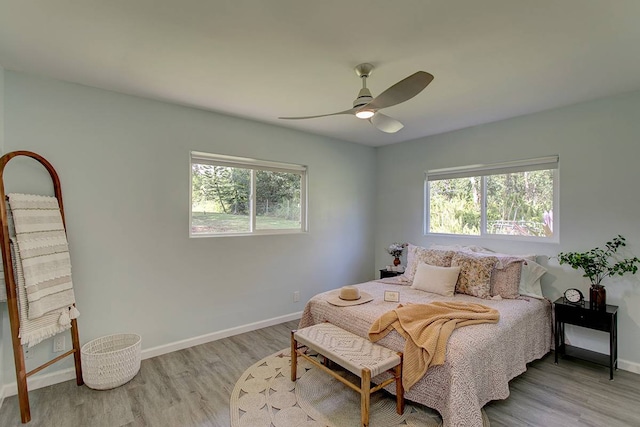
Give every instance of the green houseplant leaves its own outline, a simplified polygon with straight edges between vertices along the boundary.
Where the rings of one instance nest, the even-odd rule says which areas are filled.
[[[620,248],[626,246],[626,241],[623,236],[619,235],[606,243],[606,249],[595,248],[585,252],[562,252],[557,255],[560,264],[568,264],[574,269],[584,269],[583,277],[587,277],[593,285],[599,285],[603,278],[618,275],[622,276],[626,273],[636,274],[640,260],[638,257],[628,258],[622,258],[616,254]]]

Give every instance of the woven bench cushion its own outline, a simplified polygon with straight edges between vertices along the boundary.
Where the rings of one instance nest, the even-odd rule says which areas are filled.
[[[371,371],[371,378],[400,364],[402,358],[395,352],[329,323],[322,323],[298,330],[294,334],[295,340],[316,351],[361,378],[362,369],[367,368]]]

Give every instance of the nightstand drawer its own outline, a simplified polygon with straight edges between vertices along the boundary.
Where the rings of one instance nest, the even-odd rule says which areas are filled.
[[[565,323],[603,331],[607,332],[611,330],[612,322],[612,318],[611,314],[604,311],[586,310],[581,307],[575,307],[564,305],[556,305],[555,308],[557,321]]]
[[[582,315],[576,318],[566,319],[563,321],[566,323],[584,327],[597,330],[608,332],[611,327],[611,319],[609,318],[600,319]]]
[[[390,271],[385,269],[381,269],[380,272],[380,279],[402,275],[405,272]]]

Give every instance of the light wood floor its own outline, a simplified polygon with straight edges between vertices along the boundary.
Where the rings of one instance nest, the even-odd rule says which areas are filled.
[[[76,387],[74,380],[30,392],[32,420],[29,426],[74,426],[176,426],[195,427],[214,426],[226,427],[230,426],[229,399],[236,381],[246,368],[265,357],[289,346],[290,330],[298,325],[293,321],[142,361],[141,372],[128,384],[110,391],[95,391],[85,387]],[[617,370],[614,381],[609,381],[607,368],[575,360],[562,360],[558,366],[553,363],[553,353],[540,360],[531,363],[527,371],[510,383],[511,396],[503,401],[490,402],[485,408],[493,427],[538,426],[552,427],[591,426],[595,427],[640,426],[640,375]],[[17,397],[6,398],[0,410],[0,427],[21,426]]]

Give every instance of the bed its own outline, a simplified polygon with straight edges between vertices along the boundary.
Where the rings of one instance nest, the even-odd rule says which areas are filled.
[[[384,301],[384,290],[399,291],[401,304],[441,301],[472,302],[482,304],[500,311],[500,321],[496,324],[484,324],[467,326],[454,330],[447,345],[446,360],[443,365],[431,367],[420,381],[404,394],[407,399],[437,410],[442,416],[444,426],[482,426],[481,408],[491,400],[504,399],[509,396],[508,382],[526,370],[526,364],[543,356],[550,351],[552,336],[551,303],[547,300],[528,297],[513,299],[491,300],[457,293],[453,296],[444,296],[412,288],[398,282],[397,278],[389,278],[354,285],[374,297],[373,301],[364,304],[340,307],[329,304],[326,300],[334,290],[315,295],[306,305],[299,326],[301,328],[326,321],[366,338],[371,324],[384,313],[397,307],[398,303]],[[403,351],[405,339],[394,330],[377,343],[394,350]],[[379,376],[372,381],[379,383],[386,377]],[[388,391],[395,393],[391,386]]]

